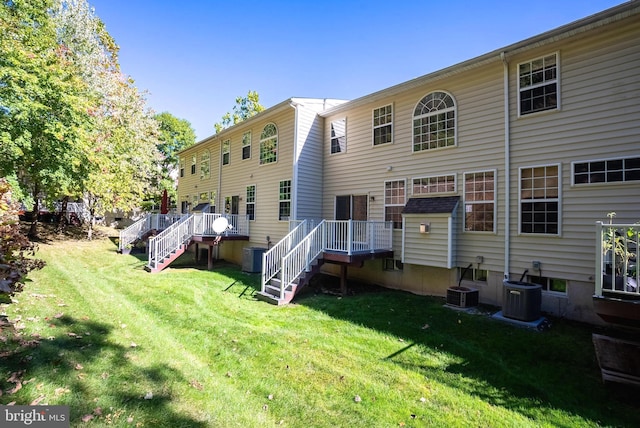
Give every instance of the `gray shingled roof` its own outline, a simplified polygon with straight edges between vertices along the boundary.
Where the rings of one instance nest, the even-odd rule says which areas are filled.
[[[458,204],[459,196],[451,196],[449,197],[440,197],[418,198],[410,198],[403,209],[402,214],[424,214],[447,213],[452,213]]]

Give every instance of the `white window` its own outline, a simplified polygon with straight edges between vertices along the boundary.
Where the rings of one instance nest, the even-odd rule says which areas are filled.
[[[227,166],[230,162],[230,140],[228,139],[222,142],[222,164]]]
[[[278,132],[276,126],[272,123],[268,123],[264,128],[261,134],[260,141],[260,165],[265,164],[272,163],[277,161],[278,141]]]
[[[434,92],[429,94],[420,100],[414,110],[413,121],[413,151],[416,152],[452,146],[456,146],[456,110],[455,103],[451,95],[444,92]]]
[[[527,282],[541,285],[544,292],[559,294],[567,294],[567,281],[563,279],[552,278],[532,275],[527,275]]]
[[[373,145],[379,145],[393,142],[392,141],[393,127],[393,107],[390,103],[389,105],[379,108],[373,110]]]
[[[402,229],[402,211],[406,203],[405,180],[397,180],[395,181],[385,181],[385,194],[384,198],[385,210],[385,221],[392,221],[394,229]]]
[[[483,269],[478,269],[474,268],[470,269],[463,268],[459,268],[459,277],[464,280],[472,281],[477,282],[486,282],[488,277],[488,271]]]
[[[251,158],[251,132],[249,131],[250,132],[245,132],[242,137],[242,160],[249,159]]]
[[[573,169],[573,184],[587,184],[606,183],[623,182],[640,181],[640,157],[635,157],[631,158],[622,158],[603,160],[576,162],[572,163]]]
[[[464,173],[464,200],[465,206],[464,231],[472,231],[493,232],[495,229],[495,171],[482,171],[484,172]]]
[[[560,165],[550,165],[545,166],[520,168],[520,233],[559,235],[560,231],[560,208]]]
[[[289,220],[291,213],[291,180],[285,180],[279,182],[279,220],[284,221]]]
[[[197,161],[197,157],[194,153],[194,155],[192,155],[191,164],[191,173],[192,175],[196,173]]]
[[[456,177],[455,173],[450,175],[420,177],[412,179],[412,189],[413,195],[422,195],[444,193],[456,193]]]
[[[249,218],[249,220],[255,220],[255,212],[256,190],[256,185],[249,185],[246,189],[246,214]]]
[[[180,171],[180,177],[184,177],[185,165],[185,160],[184,158],[180,158],[180,163],[179,167]]]
[[[558,55],[556,53],[532,60],[518,65],[519,116],[547,110],[557,109],[559,106],[559,84]]]
[[[344,153],[346,150],[346,119],[342,118],[337,120],[331,121],[330,128],[331,126],[331,148],[330,150],[331,154],[340,153]]]
[[[210,178],[210,154],[208,150],[206,150],[201,154],[200,171],[200,179],[206,179]]]

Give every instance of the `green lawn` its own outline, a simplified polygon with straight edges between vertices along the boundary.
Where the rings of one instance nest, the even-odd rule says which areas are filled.
[[[539,333],[499,322],[485,314],[466,314],[443,307],[443,299],[379,290],[342,298],[306,290],[292,305],[278,308],[253,298],[260,275],[243,273],[238,267],[219,262],[212,273],[184,262],[156,275],[145,272],[143,256],[119,255],[110,239],[91,242],[69,241],[41,244],[39,254],[49,265],[35,274],[16,303],[0,307],[16,329],[4,325],[0,337],[0,403],[70,405],[73,426],[220,427],[357,427],[440,426],[511,427],[640,426],[639,391],[601,383],[588,327],[555,320],[550,331]]]

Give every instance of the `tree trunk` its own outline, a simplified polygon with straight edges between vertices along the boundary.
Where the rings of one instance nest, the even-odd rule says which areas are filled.
[[[57,217],[57,232],[61,232],[65,230],[67,225],[68,225],[67,214],[67,209],[69,197],[65,196],[62,201],[61,210]]]
[[[38,240],[37,226],[38,222],[39,210],[38,190],[35,186],[33,193],[34,205],[31,214],[31,222],[30,229],[28,233],[28,238],[33,241]]]

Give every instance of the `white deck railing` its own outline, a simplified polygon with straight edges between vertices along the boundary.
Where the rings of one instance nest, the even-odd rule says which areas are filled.
[[[325,226],[324,220],[317,226],[299,243],[287,254],[282,258],[282,270],[280,286],[280,299],[283,299],[285,290],[302,272],[309,271],[311,266],[323,251],[325,246],[323,241]]]
[[[123,250],[126,246],[131,244],[141,237],[146,232],[153,229],[158,230],[164,230],[174,223],[181,219],[185,215],[175,214],[148,214],[128,227],[119,232],[119,250]]]
[[[304,220],[296,223],[294,228],[281,240],[275,245],[262,254],[262,267],[261,288],[264,293],[266,284],[281,271],[282,262],[282,258],[303,239],[307,232],[307,222]]]
[[[284,293],[288,286],[305,271],[309,271],[312,265],[321,254],[326,251],[341,252],[349,255],[367,253],[373,253],[377,251],[392,249],[392,222],[378,221],[355,221],[351,220],[337,221],[324,220],[310,232],[293,248],[282,257],[280,285],[280,298],[284,298]],[[263,292],[266,283],[271,278],[267,278],[265,266],[263,263]]]
[[[149,250],[148,267],[152,270],[157,269],[159,263],[175,251],[182,245],[186,245],[195,236],[202,236],[209,237],[218,235],[213,229],[213,224],[216,219],[223,217],[227,219],[229,227],[219,235],[226,236],[236,235],[245,236],[249,236],[249,223],[248,216],[244,216],[209,213],[196,213],[182,218],[167,228],[155,237],[150,238],[148,246]]]
[[[637,254],[640,235],[640,224],[608,224],[596,222],[596,274],[595,295],[602,296],[604,292],[622,297],[627,296],[640,296],[639,286],[640,282],[640,271],[637,265]]]
[[[178,222],[174,223],[157,235],[149,239],[149,245],[148,266],[152,271],[158,268],[159,263],[175,251],[182,245],[187,244],[193,236],[194,225],[195,221],[194,215],[190,215],[180,219]]]

